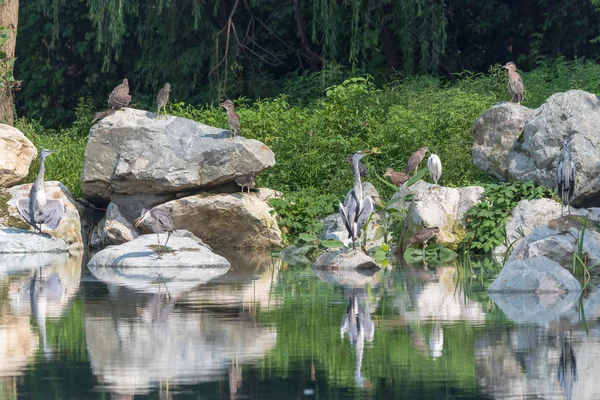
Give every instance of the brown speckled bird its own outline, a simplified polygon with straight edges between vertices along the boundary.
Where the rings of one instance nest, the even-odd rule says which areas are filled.
[[[409,159],[405,169],[405,173],[409,175],[416,171],[420,163],[423,159],[425,155],[429,150],[426,146],[420,148],[420,149],[413,153]]]
[[[119,109],[125,107],[129,105],[131,101],[131,96],[129,95],[129,91],[128,80],[125,78],[121,84],[115,87],[109,96],[108,103],[111,107]]]
[[[166,112],[165,108],[169,100],[169,96],[171,91],[171,88],[169,83],[165,83],[165,85],[158,92],[156,100],[157,104],[157,116],[161,115],[160,114],[160,110],[162,109]]]
[[[117,110],[113,108],[109,108],[109,109],[95,113],[94,118],[92,121],[93,124],[96,121],[104,118],[114,114]]]
[[[231,136],[229,137],[236,137],[239,135],[240,127],[240,119],[238,115],[235,111],[235,106],[230,100],[226,100],[226,101],[220,104],[220,106],[226,109],[227,115],[227,119]]]
[[[242,189],[242,194],[244,191],[244,187],[248,187],[248,193],[250,193],[250,189],[254,187],[255,183],[254,182],[255,175],[254,173],[250,173],[248,174],[244,174],[236,175],[234,179],[237,184],[240,185]]]
[[[524,95],[524,85],[523,81],[521,77],[517,71],[516,65],[512,62],[508,62],[502,67],[508,71],[508,90],[511,96],[512,102],[519,104],[523,101]]]
[[[386,177],[390,177],[390,179],[394,185],[399,186],[400,186],[406,182],[410,179],[410,176],[405,173],[400,171],[395,171],[392,167],[388,168],[383,176]]]
[[[425,248],[427,246],[427,242],[436,236],[439,232],[439,227],[431,227],[429,228],[425,228],[415,233],[409,240],[407,246],[414,244],[423,243]]]
[[[363,178],[367,176],[368,172],[368,170],[365,164],[360,161],[359,161],[358,165],[360,178]],[[352,169],[352,164],[353,154],[349,154],[345,159],[345,160],[350,166]]]

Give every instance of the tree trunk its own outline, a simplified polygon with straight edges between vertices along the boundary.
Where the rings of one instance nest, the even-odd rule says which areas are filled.
[[[399,70],[399,43],[393,31],[388,26],[386,22],[386,15],[394,15],[393,4],[384,4],[379,9],[379,15],[381,23],[381,32],[382,36],[381,38],[384,56],[386,61],[386,74],[391,74],[395,71]]]
[[[19,0],[4,0],[0,5],[0,25],[10,30],[8,39],[1,49],[6,55],[6,60],[0,60],[1,61],[9,60],[15,57],[15,52],[18,18]],[[14,117],[13,113],[14,107],[14,101],[13,86],[8,82],[3,82],[5,83],[0,90],[0,123],[14,125]]]
[[[300,0],[293,0],[295,17],[297,24],[297,32],[300,39],[301,45],[301,52],[307,59],[312,70],[318,71],[322,62],[321,57],[314,51],[312,49],[310,45],[306,34],[304,22],[302,17],[300,4]]]

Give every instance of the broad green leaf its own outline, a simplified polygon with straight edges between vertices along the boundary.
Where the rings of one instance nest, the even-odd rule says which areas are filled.
[[[323,246],[327,248],[340,248],[344,246],[342,242],[337,240],[321,240],[320,243]]]
[[[313,242],[318,240],[318,238],[316,235],[305,233],[300,233],[299,235],[299,239],[305,242]]]
[[[408,180],[407,184],[406,182],[407,187],[409,187],[419,180],[423,178],[427,173],[428,172],[426,167],[420,170]]]

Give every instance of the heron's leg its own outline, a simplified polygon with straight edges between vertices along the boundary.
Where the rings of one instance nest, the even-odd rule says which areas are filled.
[[[168,235],[166,241],[163,247],[162,248],[162,252],[164,252],[166,250],[168,241],[170,237],[171,233],[169,230]]]

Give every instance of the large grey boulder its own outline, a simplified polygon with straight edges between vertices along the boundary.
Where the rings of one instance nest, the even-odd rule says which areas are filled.
[[[493,106],[482,114],[476,121],[473,128],[473,139],[472,156],[474,165],[489,174],[501,180],[506,180],[510,178],[508,172],[508,152],[514,147],[522,133],[526,121],[533,115],[535,111],[515,103],[503,102]]]
[[[116,246],[109,246],[94,255],[88,265],[89,269],[111,266],[115,267],[160,268],[191,267],[206,268],[209,274],[216,269],[230,267],[229,262],[223,257],[212,252],[209,247],[198,242],[186,232],[176,231],[171,236],[168,243],[169,250],[160,258],[156,258],[157,240],[157,234],[142,235],[132,241]],[[165,243],[167,233],[159,235],[161,245]]]
[[[0,187],[10,187],[23,181],[28,175],[30,164],[37,156],[37,150],[31,141],[19,130],[9,125],[0,124]]]
[[[204,193],[173,200],[159,206],[158,208],[166,211],[172,216],[175,226],[179,229],[186,229],[211,246],[217,248],[282,248],[281,232],[272,209],[269,205],[267,197],[277,195],[274,191],[259,189],[258,192],[246,193]]]
[[[517,260],[509,262],[504,265],[499,275],[489,287],[488,292],[511,293],[551,293],[577,292],[581,291],[581,285],[571,273],[556,262],[546,257],[542,256],[523,260]]]
[[[327,252],[320,255],[316,260],[313,266],[314,269],[329,269],[333,270],[342,269],[379,269],[379,266],[367,255],[360,251],[344,249],[339,251]]]
[[[524,115],[506,113],[505,116],[513,118],[512,122],[501,122],[491,117],[494,113],[484,113],[480,119],[484,119],[481,125],[487,126],[483,133],[474,128],[474,142],[473,153],[475,165],[487,172],[501,179],[513,179],[522,182],[531,181],[549,188],[555,187],[555,169],[561,153],[564,139],[568,139],[573,161],[577,168],[575,192],[571,202],[576,207],[596,206],[600,204],[600,166],[598,149],[600,145],[600,132],[597,128],[600,124],[600,99],[597,95],[579,90],[571,90],[563,93],[557,93],[549,97],[544,104],[534,111],[525,123],[522,135],[503,136],[502,126],[506,125],[517,126],[521,124]],[[487,135],[489,146],[483,148],[481,138]],[[503,145],[494,147],[493,143],[498,143],[503,140]],[[498,129],[491,127],[499,123]]]
[[[90,131],[82,177],[83,195],[93,201],[106,201],[115,193],[141,193],[164,194],[213,187],[232,182],[237,173],[260,172],[276,164],[274,154],[267,146],[256,140],[239,137],[230,141],[228,131],[179,117],[154,118],[154,113],[132,109],[125,109],[99,121]]]
[[[390,202],[392,208],[409,208],[403,227],[403,237],[409,238],[420,229],[432,227],[439,227],[440,231],[436,237],[436,242],[441,244],[454,246],[462,242],[466,233],[466,212],[473,206],[480,202],[485,189],[480,186],[469,186],[460,188],[438,187],[423,181],[419,181],[409,187],[402,188],[399,194],[395,195]],[[412,200],[406,201],[407,195],[412,195]]]
[[[61,239],[16,228],[0,228],[0,254],[5,253],[55,253],[68,252],[68,245]]]
[[[112,202],[108,206],[105,215],[92,232],[90,244],[95,248],[101,248],[110,245],[118,245],[132,240],[136,238],[140,235],[132,223],[123,216],[117,204]]]
[[[45,189],[48,199],[53,199],[61,201],[65,209],[65,213],[56,229],[50,229],[46,226],[42,224],[42,230],[52,236],[64,240],[69,247],[69,251],[76,251],[84,248],[79,210],[76,201],[67,187],[58,181],[49,181],[45,183]],[[9,189],[0,189],[0,226],[7,226],[34,231],[32,227],[22,219],[17,210],[16,203],[21,198],[27,198],[32,184],[24,184],[22,185],[14,186]]]

